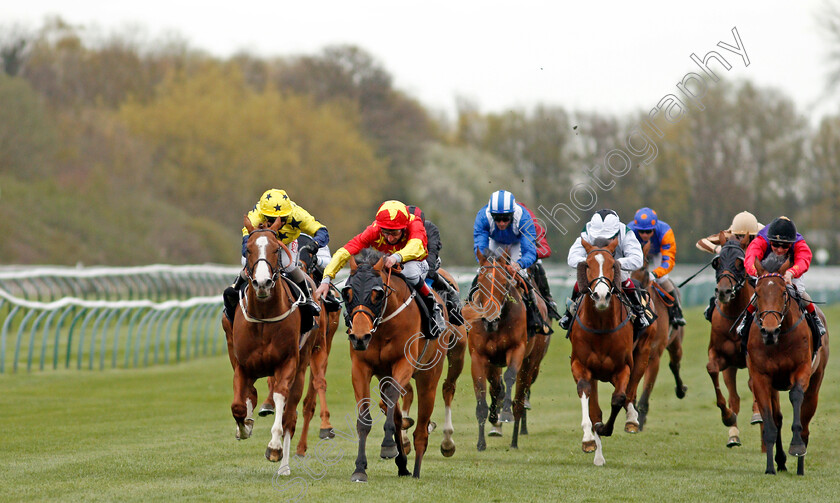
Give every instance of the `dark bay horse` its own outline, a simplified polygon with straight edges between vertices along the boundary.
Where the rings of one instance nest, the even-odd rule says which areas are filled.
[[[797,475],[804,475],[804,458],[810,434],[809,424],[816,411],[820,386],[824,375],[828,357],[828,331],[822,337],[822,345],[814,355],[811,333],[807,323],[803,323],[805,314],[800,308],[795,288],[788,288],[783,275],[790,266],[789,260],[775,272],[767,272],[756,259],[756,269],[759,275],[755,285],[756,301],[756,322],[751,327],[747,347],[747,364],[751,377],[752,387],[763,421],[763,441],[767,453],[766,474],[775,474],[774,459],[774,443],[776,448],[775,461],[780,471],[786,471],[786,457],[783,450],[781,437],[782,417],[779,400],[779,391],[788,391],[793,410],[792,435],[789,453],[797,458]],[[823,312],[818,313],[825,325]]]
[[[456,382],[462,372],[467,344],[467,334],[465,325],[451,326],[455,338],[450,342],[450,346],[445,355],[447,362],[447,373],[442,386],[442,390],[445,408],[444,413],[443,439],[440,448],[442,454],[446,457],[451,457],[455,452],[455,444],[452,436],[454,432],[451,407],[456,389]],[[406,432],[414,423],[409,414],[409,410],[413,401],[414,391],[410,383],[406,387],[406,394],[401,398],[402,406],[402,421],[401,436],[403,447],[406,453],[410,453],[410,443]],[[460,292],[458,284],[448,271],[440,267],[437,272],[454,287],[456,291]],[[431,421],[431,430],[437,426]],[[380,405],[384,409],[385,405],[383,401]]]
[[[747,366],[740,338],[733,327],[741,313],[745,310],[753,294],[753,287],[746,279],[744,264],[745,251],[750,239],[747,234],[740,240],[734,237],[727,240],[722,231],[719,235],[719,242],[724,243],[717,257],[713,259],[712,264],[715,270],[716,280],[715,294],[716,300],[714,309],[712,313],[707,370],[715,389],[716,403],[721,412],[722,423],[729,428],[727,447],[741,446],[740,433],[737,423],[737,416],[740,411],[740,397],[737,390],[736,373]],[[720,387],[718,375],[722,372],[728,394],[728,406]],[[751,422],[761,422],[757,404],[753,400],[753,418]]]
[[[569,333],[572,348],[571,357],[571,368],[581,402],[583,436],[582,447],[585,452],[595,452],[594,464],[600,466],[605,463],[600,437],[612,434],[617,413],[628,403],[628,387],[634,367],[633,344],[633,328],[628,307],[621,300],[621,273],[619,264],[613,255],[618,243],[617,237],[610,241],[599,237],[592,245],[584,240],[582,244],[587,253],[587,260],[578,265],[578,285],[583,294]],[[606,424],[602,422],[602,412],[598,402],[597,381],[610,382],[615,387],[611,400],[611,412]],[[640,366],[646,366],[649,353],[641,356]],[[628,422],[632,408],[632,402],[628,407]]]
[[[653,305],[653,310],[657,317],[648,330],[648,335],[650,354],[647,367],[644,373],[644,387],[637,403],[639,430],[644,428],[649,410],[649,400],[659,372],[661,357],[667,347],[670,359],[669,366],[674,376],[676,383],[676,396],[680,399],[684,398],[687,388],[683,383],[680,373],[680,364],[682,356],[682,342],[684,334],[684,327],[671,325],[668,318],[668,305],[662,295],[667,295],[661,287],[651,280],[648,268],[649,264],[648,253],[650,246],[649,242],[643,246],[644,262],[643,267],[633,272],[631,276],[639,285],[639,287],[647,291]],[[634,360],[639,357],[634,352]],[[628,429],[629,424],[624,427]]]
[[[232,325],[223,315],[222,324],[226,334],[229,356],[234,372],[234,398],[231,408],[237,427],[237,439],[245,439],[250,437],[253,426],[253,409],[257,402],[257,393],[254,383],[259,378],[271,376],[273,380],[271,392],[278,409],[265,455],[271,461],[282,461],[277,474],[289,475],[290,442],[295,430],[296,408],[302,394],[305,373],[314,340],[311,336],[300,346],[301,313],[298,307],[303,298],[302,292],[296,291],[294,285],[280,276],[280,253],[291,253],[278,238],[277,231],[282,222],[278,219],[272,227],[255,229],[246,215],[243,222],[250,234],[247,241],[246,269],[249,281],[240,301],[239,308]]]
[[[475,288],[470,301],[463,309],[463,317],[467,326],[472,375],[477,404],[476,415],[479,429],[477,447],[480,452],[486,449],[484,430],[487,419],[493,424],[513,420],[518,423],[524,412],[525,389],[523,385],[528,372],[523,366],[523,362],[532,351],[535,343],[534,338],[529,338],[527,332],[526,309],[517,285],[518,274],[511,270],[506,258],[487,257],[479,251],[477,255],[480,267]],[[505,393],[505,389],[512,390],[515,382],[517,383],[515,400],[511,398],[512,392]],[[488,383],[490,387],[491,403],[488,408],[486,396]],[[507,367],[502,383],[501,367]],[[516,446],[516,436],[511,446]]]
[[[373,376],[380,378],[379,395],[386,403],[385,435],[380,454],[381,458],[394,458],[400,476],[412,475],[419,479],[422,460],[427,448],[430,418],[433,412],[437,387],[443,368],[443,359],[454,334],[449,327],[434,342],[423,338],[421,314],[413,292],[404,279],[384,266],[384,256],[370,250],[363,250],[358,262],[350,257],[351,273],[342,292],[351,325],[348,330],[352,368],[352,380],[357,406],[357,429],[359,445],[352,481],[367,482],[366,440],[373,423],[371,410],[377,410],[376,403],[371,401],[370,383]],[[414,434],[415,463],[413,473],[407,470],[407,457],[400,441],[398,426],[403,423],[397,400],[413,376],[418,398],[418,416]]]
[[[303,421],[300,438],[297,445],[296,452],[297,456],[304,456],[308,448],[308,436],[309,426],[314,415],[317,398],[320,409],[320,421],[319,439],[334,438],[330,421],[330,414],[326,399],[326,390],[327,386],[326,375],[329,354],[334,336],[340,322],[340,310],[329,311],[323,301],[320,301],[321,309],[317,323],[319,327],[309,336],[315,339],[310,358],[309,367],[309,383],[302,407]],[[311,276],[311,271],[315,270],[314,263],[315,257],[310,254],[301,253],[299,264],[302,270]],[[258,413],[262,418],[274,413],[275,406],[273,398],[270,392]],[[267,385],[270,391],[273,384],[273,378],[269,376]],[[339,293],[333,287],[335,294]],[[310,288],[315,288],[313,283]]]

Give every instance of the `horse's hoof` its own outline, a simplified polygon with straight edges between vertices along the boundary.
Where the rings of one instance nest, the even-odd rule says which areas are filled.
[[[415,420],[413,418],[406,416],[402,417],[402,422],[401,429],[406,430],[410,428],[415,424]]]
[[[726,417],[722,418],[723,424],[728,427],[730,427],[736,424],[737,422],[737,414],[733,412],[732,412],[731,416],[727,419]]]
[[[503,410],[499,416],[499,422],[502,423],[509,423],[514,422],[514,417],[512,412],[511,411]]]
[[[641,430],[640,425],[636,423],[630,422],[626,422],[628,423],[625,423],[624,431],[632,434],[639,433]]]
[[[760,414],[761,413],[754,413],[751,418],[750,423],[751,424],[759,424],[763,422],[763,420]]]
[[[365,472],[355,472],[351,477],[351,482],[367,482],[368,480],[367,476]]]
[[[270,447],[267,447],[265,454],[266,459],[272,462],[279,462],[282,457],[282,449],[274,449]]]
[[[398,476],[401,477],[407,477],[412,475],[411,472],[406,469],[402,468],[401,467],[398,471]]]
[[[335,433],[334,433],[332,428],[321,428],[319,432],[319,438],[322,439],[331,439],[335,437]]]
[[[437,425],[436,424],[434,421],[430,421],[427,427],[427,430],[430,435],[434,430],[435,430]]]
[[[265,417],[269,415],[273,415],[275,412],[275,410],[274,406],[270,405],[271,404],[264,403],[258,412],[259,417]]]
[[[287,476],[291,475],[291,471],[289,466],[281,466],[276,473],[281,476]]]
[[[526,398],[524,401],[523,405],[524,409],[529,410],[531,410],[531,406],[530,401]]]
[[[498,423],[493,425],[489,433],[488,432],[488,436],[495,437],[501,437],[503,436],[502,429],[502,423]]]
[[[296,455],[296,457],[300,459],[304,459],[306,458],[306,454],[304,453],[297,452]]]
[[[451,440],[444,440],[440,447],[441,452],[444,457],[451,457],[454,455],[456,448],[455,443]]]
[[[402,445],[403,451],[406,456],[410,454],[412,449],[411,445],[411,441],[406,438],[402,441]]]
[[[804,443],[801,444],[791,445],[789,451],[789,455],[796,457],[802,457],[806,455],[806,447]]]
[[[765,472],[765,474],[774,475],[776,475],[776,471],[773,469],[767,469]]]
[[[398,449],[396,445],[386,446],[382,445],[381,448],[380,457],[383,459],[391,459],[395,458],[398,454]]]
[[[726,445],[728,448],[737,447],[741,446],[742,445],[740,441],[739,436],[730,436]]]
[[[477,444],[477,451],[481,452],[486,450],[486,442],[484,441],[479,441]]]
[[[590,440],[592,441],[588,441],[582,442],[582,449],[584,453],[590,453],[595,452],[597,447],[595,440]]]
[[[683,385],[684,386],[677,386],[675,389],[676,395],[678,399],[682,399],[686,396],[687,386]]]
[[[612,428],[608,429],[606,425],[601,422],[597,422],[593,427],[593,431],[602,437],[608,437],[612,435]]]

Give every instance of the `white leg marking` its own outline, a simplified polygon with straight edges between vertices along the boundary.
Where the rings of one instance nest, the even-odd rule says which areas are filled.
[[[589,414],[589,399],[584,392],[581,396],[582,414],[582,419],[581,426],[583,430],[583,437],[582,442],[588,442],[593,440],[596,438],[593,436],[592,425],[593,427]]]
[[[740,434],[739,428],[737,426],[733,426],[729,428],[729,435],[730,437],[735,436],[739,436]]]
[[[634,406],[631,402],[628,402],[626,409],[626,422],[634,424],[638,426],[639,425],[638,418],[638,413]]]
[[[275,415],[275,419],[271,431],[272,436],[268,446],[273,449],[279,449],[281,448],[283,433],[282,421],[285,404],[285,397],[279,393],[274,392],[273,396],[276,408]]]
[[[596,450],[595,454],[594,463],[597,466],[603,466],[605,463],[605,459],[603,455],[601,439],[597,433],[594,433],[594,437],[596,444]]]
[[[401,410],[402,417],[405,418],[410,417],[408,409],[405,409]]]
[[[290,454],[290,432],[286,431],[284,435],[283,440],[283,454],[281,460],[280,466],[277,473],[279,475],[287,476],[291,473],[289,464]]]
[[[451,406],[445,406],[445,419],[443,431],[444,437],[446,439],[450,438],[453,432],[454,432],[454,428],[452,422]]]

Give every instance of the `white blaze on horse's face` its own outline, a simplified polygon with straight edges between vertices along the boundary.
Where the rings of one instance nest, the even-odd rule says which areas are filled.
[[[598,281],[593,292],[593,300],[595,300],[595,305],[596,309],[601,310],[606,309],[609,305],[609,288],[606,281]],[[600,254],[595,254],[594,259],[599,263],[599,278],[604,278],[604,257]]]
[[[253,273],[253,280],[257,288],[263,292],[272,287],[272,277],[270,268],[267,261],[267,247],[269,242],[267,236],[261,236],[256,239],[255,243],[258,248],[258,259],[257,264]]]

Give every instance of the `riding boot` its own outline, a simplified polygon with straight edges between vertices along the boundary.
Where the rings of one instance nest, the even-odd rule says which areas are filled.
[[[648,317],[645,307],[642,302],[642,300],[637,290],[631,290],[625,289],[624,291],[630,302],[632,311],[635,315],[635,319],[633,320],[634,330],[634,339],[650,325],[651,321]]]
[[[580,297],[580,293],[574,290],[573,290],[571,298],[567,300],[566,305],[566,309],[562,317],[558,321],[560,327],[564,330],[568,331],[570,328],[574,318],[572,311],[572,307],[576,305],[576,300]]]
[[[741,343],[741,353],[746,356],[747,345],[749,334],[750,328],[753,322],[754,314],[748,310],[744,314],[744,315],[740,323],[736,328],[736,332],[740,339]]]
[[[477,288],[478,275],[476,275],[472,281],[470,289],[468,293],[467,301],[471,301],[474,293]]]
[[[445,321],[443,317],[440,305],[436,300],[434,296],[434,292],[430,292],[429,294],[423,297],[426,306],[430,317],[429,324],[429,334],[426,334],[426,338],[431,339],[436,339],[445,329]]]
[[[302,305],[305,309],[307,309],[311,312],[312,316],[317,317],[321,310],[320,305],[316,302],[314,300],[307,281],[305,277],[301,282],[294,282],[302,291],[305,299]]]
[[[239,298],[239,291],[246,284],[247,280],[240,275],[237,275],[235,282],[223,291],[224,313],[232,324]]]
[[[463,318],[460,311],[461,306],[459,292],[444,278],[441,275],[437,274],[433,280],[432,288],[437,290],[441,293],[448,311],[451,323],[457,326],[463,325]]]
[[[671,323],[674,327],[685,326],[686,322],[683,315],[678,296],[677,297],[676,291],[672,291],[667,293],[673,297],[673,306],[668,308]]]
[[[806,312],[805,317],[810,329],[812,333],[812,349],[814,353],[821,347],[821,337],[825,334],[826,330],[824,325],[815,310],[811,312]]]
[[[716,298],[715,296],[711,296],[709,306],[705,309],[704,314],[705,319],[710,322],[715,308]]]
[[[548,317],[551,319],[559,320],[560,316],[557,310],[557,306],[551,295],[546,273],[544,268],[540,262],[535,262],[531,267],[534,272],[533,277],[539,291],[546,303]]]
[[[546,330],[546,326],[539,311],[536,301],[534,289],[530,288],[523,296],[526,306],[526,317],[529,336],[531,336],[537,332],[545,333],[550,331],[550,327]]]

